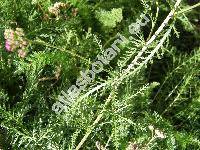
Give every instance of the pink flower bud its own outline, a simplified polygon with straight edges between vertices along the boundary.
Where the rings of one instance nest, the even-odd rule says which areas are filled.
[[[12,51],[11,45],[10,44],[8,40],[6,40],[5,46],[6,50],[10,52],[11,51]]]

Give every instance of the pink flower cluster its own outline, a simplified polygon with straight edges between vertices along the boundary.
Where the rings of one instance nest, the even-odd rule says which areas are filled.
[[[16,30],[15,31],[11,29],[6,29],[4,33],[5,41],[6,39],[5,43],[5,47],[8,52],[15,52],[13,51],[18,50],[18,56],[22,58],[24,58],[27,54],[26,49],[27,45],[27,41],[24,38],[24,32],[22,28],[16,28]]]

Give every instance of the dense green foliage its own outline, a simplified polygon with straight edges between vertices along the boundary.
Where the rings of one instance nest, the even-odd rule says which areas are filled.
[[[80,144],[81,149],[94,150],[112,149],[127,150],[145,149],[178,150],[200,150],[200,35],[199,16],[200,8],[196,2],[182,1],[176,11],[175,15],[151,44],[141,58],[147,61],[140,60],[136,68],[124,72],[142,49],[146,43],[160,26],[163,21],[173,8],[176,1],[168,0],[159,0],[155,1],[145,0],[60,0],[66,5],[55,7],[56,0],[0,0],[0,149],[7,150],[11,149],[16,150],[58,150],[75,149]],[[129,38],[129,25],[137,21],[142,13],[146,14],[150,20],[132,40],[120,45],[121,52],[108,65],[104,66],[104,71],[98,74],[95,79],[69,107],[67,111],[58,116],[52,109],[52,105],[57,101],[62,90],[67,90],[80,76],[80,71],[90,69],[97,56],[110,46],[116,38],[117,32]],[[4,31],[11,28],[10,32],[21,33],[15,42],[21,40],[22,44],[16,43],[16,48],[9,51],[5,49],[6,39]],[[159,49],[153,53],[158,44],[160,43]],[[146,9],[145,4],[151,6]]]

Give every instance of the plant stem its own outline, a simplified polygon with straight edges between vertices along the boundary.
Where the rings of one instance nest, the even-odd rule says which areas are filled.
[[[106,110],[106,106],[109,104],[112,99],[114,93],[117,88],[116,84],[119,85],[121,80],[122,80],[126,77],[132,74],[136,73],[136,71],[148,62],[160,48],[163,44],[166,39],[169,35],[171,31],[171,27],[165,34],[158,45],[156,47],[147,58],[136,70],[131,73],[130,72],[131,68],[132,70],[132,66],[127,68],[122,76],[118,78],[113,80],[112,87],[116,88],[111,92],[111,93],[106,101],[104,105],[104,108],[97,117],[93,124],[89,127],[86,133],[78,145],[75,150],[79,150],[87,139],[91,133],[93,129],[94,129],[96,124],[100,121],[103,116],[104,111]],[[155,33],[146,44],[143,48],[139,54],[139,55],[141,54],[142,55],[145,50],[146,50],[148,45],[149,45],[155,40],[158,35],[168,23],[169,20],[173,17],[175,12],[177,8],[181,2],[181,0],[177,0],[175,5],[174,8],[175,9],[172,9],[166,18],[158,29]],[[137,62],[137,57],[136,60]],[[126,74],[129,73],[128,75]],[[133,62],[134,64],[134,61]]]
[[[190,10],[195,8],[199,6],[200,6],[200,2],[194,5],[189,7],[177,12],[176,14],[180,14],[190,11]]]
[[[66,52],[75,57],[80,58],[80,59],[85,61],[85,62],[89,63],[91,62],[78,54],[72,52],[68,50],[54,46],[42,41],[30,41],[29,39],[29,43],[43,45],[47,47],[48,47],[60,50]]]
[[[113,91],[109,96],[104,105],[104,108],[97,117],[93,124],[91,124],[93,125],[89,127],[86,133],[79,144],[78,145],[75,149],[75,150],[79,150],[84,143],[87,139],[89,135],[90,135],[92,131],[95,127],[96,124],[100,121],[103,116],[103,114],[106,109],[106,106],[110,103],[111,99],[112,101]]]

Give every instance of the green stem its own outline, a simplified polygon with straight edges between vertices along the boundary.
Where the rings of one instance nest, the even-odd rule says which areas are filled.
[[[104,114],[104,113],[106,110],[107,105],[109,104],[112,99],[112,97],[114,93],[115,92],[111,92],[111,93],[105,103],[104,106],[103,110],[102,110],[95,120],[92,125],[88,128],[86,133],[78,145],[75,149],[75,150],[79,150],[85,142],[91,133],[92,131],[102,118]]]
[[[190,11],[190,10],[195,8],[199,6],[200,6],[200,2],[194,5],[189,7],[177,12],[176,14],[180,14]]]
[[[90,61],[79,55],[68,50],[61,48],[60,48],[56,46],[51,45],[42,41],[30,41],[29,39],[29,43],[34,44],[44,45],[44,46],[52,48],[57,49],[61,51],[64,51],[75,57],[79,58],[83,60],[88,63],[90,63]]]
[[[103,1],[104,0],[99,0],[101,1],[97,3],[92,10],[92,11],[96,10],[96,9]]]

